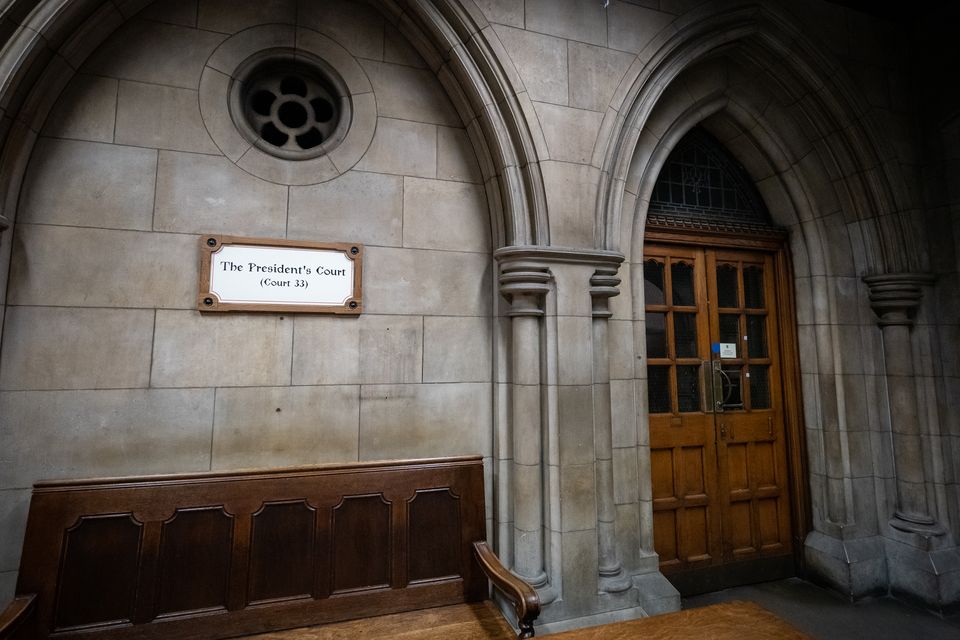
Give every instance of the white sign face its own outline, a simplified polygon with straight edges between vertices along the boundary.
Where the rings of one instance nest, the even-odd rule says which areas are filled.
[[[330,311],[341,313],[359,313],[358,271],[360,246],[325,248],[305,246],[282,246],[281,241],[268,245],[269,241],[249,240],[250,244],[244,244],[243,239],[223,238],[208,238],[202,266],[200,299],[197,307],[203,310]]]
[[[737,352],[736,343],[720,343],[720,358],[737,358]]]

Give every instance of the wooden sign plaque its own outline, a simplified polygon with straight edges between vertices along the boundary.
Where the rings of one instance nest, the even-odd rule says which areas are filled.
[[[353,243],[325,243],[210,235],[201,237],[200,281],[197,308],[202,311],[221,311],[358,314],[362,313],[362,267],[363,245]]]

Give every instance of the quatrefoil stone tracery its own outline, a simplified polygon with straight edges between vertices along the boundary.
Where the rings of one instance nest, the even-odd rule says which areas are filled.
[[[337,127],[339,120],[337,101],[323,83],[306,73],[274,73],[266,72],[257,74],[249,83],[244,106],[247,120],[263,141],[278,149],[298,155],[315,149],[329,139]]]

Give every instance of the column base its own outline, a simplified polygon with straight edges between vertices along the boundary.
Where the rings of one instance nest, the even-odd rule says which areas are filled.
[[[541,572],[535,576],[528,576],[519,572],[513,571],[516,575],[531,585],[536,591],[540,599],[541,605],[545,605],[554,601],[558,596],[557,590],[549,584],[546,572]]]
[[[944,547],[942,543],[923,547],[924,536],[918,536],[919,540],[906,541],[902,539],[887,538],[885,542],[889,573],[889,588],[891,594],[942,614],[950,614],[960,611],[960,548],[954,546]],[[936,542],[942,541],[944,536],[936,536]]]
[[[918,516],[897,511],[888,523],[891,527],[900,531],[927,537],[931,537],[942,536],[946,534],[946,529],[932,518],[928,516]]]
[[[681,607],[681,598],[679,592],[664,576],[661,572],[659,570],[633,576],[632,578],[633,586],[639,591],[639,603],[650,616],[679,611]]]
[[[621,566],[614,569],[606,570],[601,569],[599,573],[599,584],[601,591],[612,593],[619,593],[628,590],[633,586],[630,577],[626,575]]]
[[[633,608],[622,609],[558,621],[535,625],[535,630],[538,636],[576,629],[630,620],[647,616],[646,612],[640,607],[631,607]]]
[[[560,599],[550,606],[544,608],[535,626],[538,635],[628,620],[680,610],[680,595],[659,571],[647,573],[625,577],[630,586],[627,590],[615,593],[600,592],[586,601],[581,601],[582,595],[573,594],[572,600]],[[501,604],[505,616],[514,624],[515,615]]]
[[[807,535],[804,545],[804,554],[806,561],[807,577],[840,592],[851,600],[871,595],[878,595],[886,593],[888,588],[887,561],[883,541],[880,536],[842,540],[818,531],[814,531]]]
[[[544,585],[535,587],[538,596],[540,600],[541,605],[544,606],[553,602],[558,598],[558,592],[551,584],[546,584]]]

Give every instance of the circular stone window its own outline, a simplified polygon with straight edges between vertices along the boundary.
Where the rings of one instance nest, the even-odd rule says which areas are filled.
[[[199,106],[205,128],[224,157],[249,174],[278,184],[305,185],[322,183],[344,174],[358,163],[370,147],[376,128],[378,116],[377,101],[368,77],[355,57],[330,37],[313,30],[282,24],[266,24],[246,29],[224,40],[209,56],[202,71],[199,88]]]
[[[313,158],[329,152],[345,138],[351,118],[351,104],[347,88],[336,72],[321,60],[300,52],[264,52],[245,61],[237,71],[231,103],[231,110],[235,123],[247,139],[264,152],[287,160],[303,160]]]

